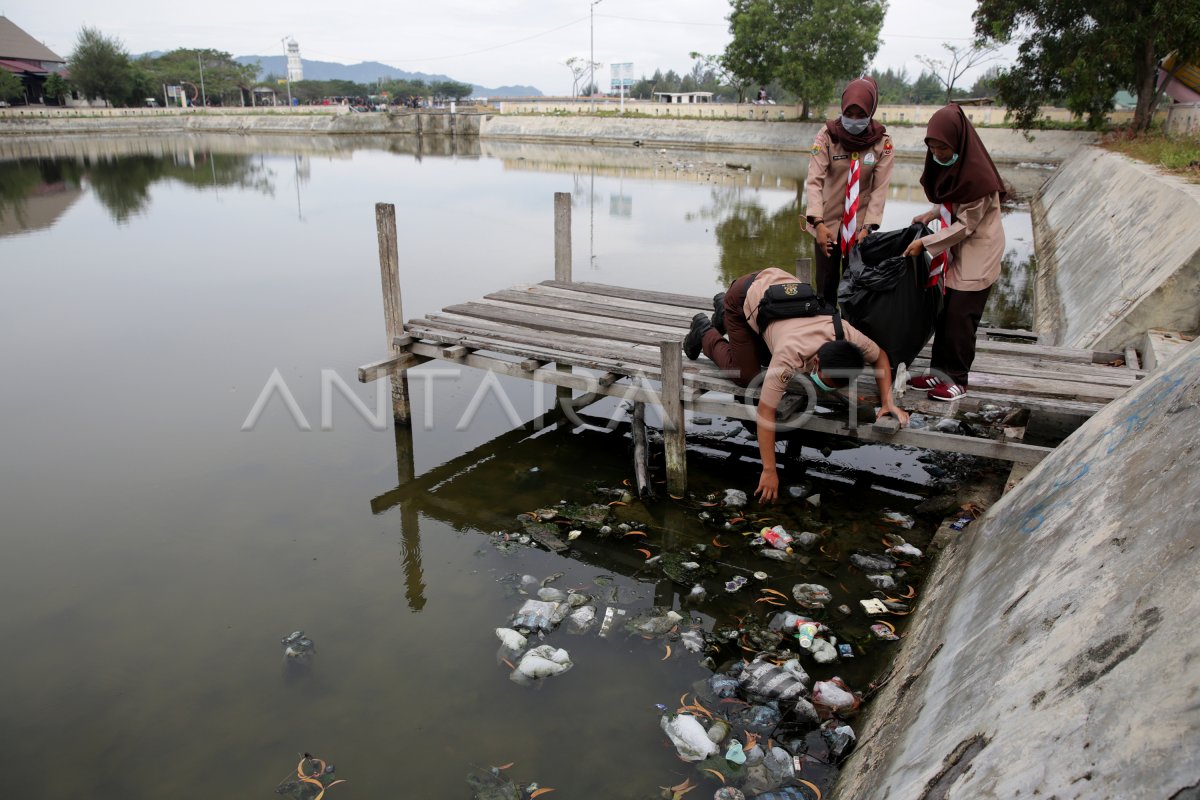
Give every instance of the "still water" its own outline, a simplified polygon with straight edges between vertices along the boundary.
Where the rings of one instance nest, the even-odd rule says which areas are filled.
[[[651,797],[690,773],[663,744],[655,703],[669,704],[709,671],[642,638],[551,635],[577,667],[535,689],[517,687],[497,663],[494,633],[520,604],[502,577],[566,572],[555,585],[591,590],[612,580],[634,591],[633,607],[678,603],[681,589],[646,571],[628,544],[581,543],[573,557],[496,548],[489,533],[511,527],[516,514],[565,500],[592,502],[595,486],[619,486],[630,469],[623,438],[588,429],[516,433],[502,404],[488,401],[468,415],[480,374],[413,377],[416,428],[411,439],[372,427],[337,390],[322,404],[322,381],[344,380],[369,408],[376,390],[355,384],[355,367],[385,354],[373,206],[381,200],[397,205],[405,312],[410,318],[508,286],[552,278],[552,193],[572,193],[575,279],[709,296],[743,272],[809,255],[812,245],[795,223],[805,158],[481,143],[333,138],[184,138],[0,141],[0,545],[0,639],[8,652],[0,745],[7,758],[6,791],[14,797],[208,798],[267,797],[305,749],[333,761],[349,783],[332,788],[326,798],[469,797],[464,778],[469,766],[512,763],[513,778],[556,788],[560,797]],[[790,527],[818,523],[870,539],[882,509],[909,510],[930,478],[913,452],[866,448],[825,458],[824,474],[791,465],[784,481],[824,485],[819,519],[806,507],[772,509],[771,518]],[[699,493],[757,482],[752,439],[718,422],[693,453],[691,481]],[[1005,328],[1029,325],[1030,218],[1020,210],[1005,217],[1011,254],[988,317]],[[713,536],[691,507],[669,503],[621,512],[659,537],[707,543]],[[901,227],[920,210],[917,164],[899,164],[883,228]],[[312,672],[291,680],[282,668],[279,638],[300,627],[316,641]],[[244,423],[274,370],[286,382],[303,422],[276,396],[253,426]],[[552,392],[503,383],[522,422],[551,405]],[[691,612],[709,629],[735,611],[720,598]],[[862,688],[875,668],[848,661],[833,672]],[[879,482],[844,478],[863,463],[886,470]],[[1046,174],[1012,171],[1017,188],[1033,189]],[[798,579],[777,568],[778,589]]]

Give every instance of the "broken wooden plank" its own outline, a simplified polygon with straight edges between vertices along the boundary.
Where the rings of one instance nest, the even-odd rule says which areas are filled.
[[[386,376],[393,371],[405,370],[426,362],[430,359],[416,357],[410,353],[403,353],[397,356],[363,365],[358,368],[358,380],[362,383],[369,383]]]

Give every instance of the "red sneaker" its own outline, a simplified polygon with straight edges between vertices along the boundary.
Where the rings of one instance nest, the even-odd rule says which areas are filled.
[[[920,390],[929,390],[944,383],[943,380],[933,375],[911,376],[908,381],[908,385],[913,388]]]
[[[943,401],[952,401],[960,398],[966,396],[967,392],[966,386],[946,382],[941,382],[928,392],[929,399]]]

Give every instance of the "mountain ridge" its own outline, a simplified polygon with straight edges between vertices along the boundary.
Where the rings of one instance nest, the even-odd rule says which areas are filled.
[[[444,75],[405,71],[380,62],[366,61],[350,65],[333,62],[311,60],[301,58],[304,76],[308,80],[347,80],[362,84],[368,84],[380,79],[421,80],[427,83],[453,80],[457,82],[468,83]],[[286,71],[286,55],[270,56],[242,55],[233,57],[236,62],[247,66],[259,62],[259,80],[270,74],[283,75]],[[473,88],[473,95],[490,97],[499,96],[524,97],[544,95],[536,87],[524,85],[486,87],[479,84],[469,83]]]

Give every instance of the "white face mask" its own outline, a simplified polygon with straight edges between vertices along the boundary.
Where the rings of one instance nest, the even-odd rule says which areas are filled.
[[[842,115],[841,120],[842,127],[851,135],[860,135],[866,130],[870,122],[870,118],[855,119]]]

